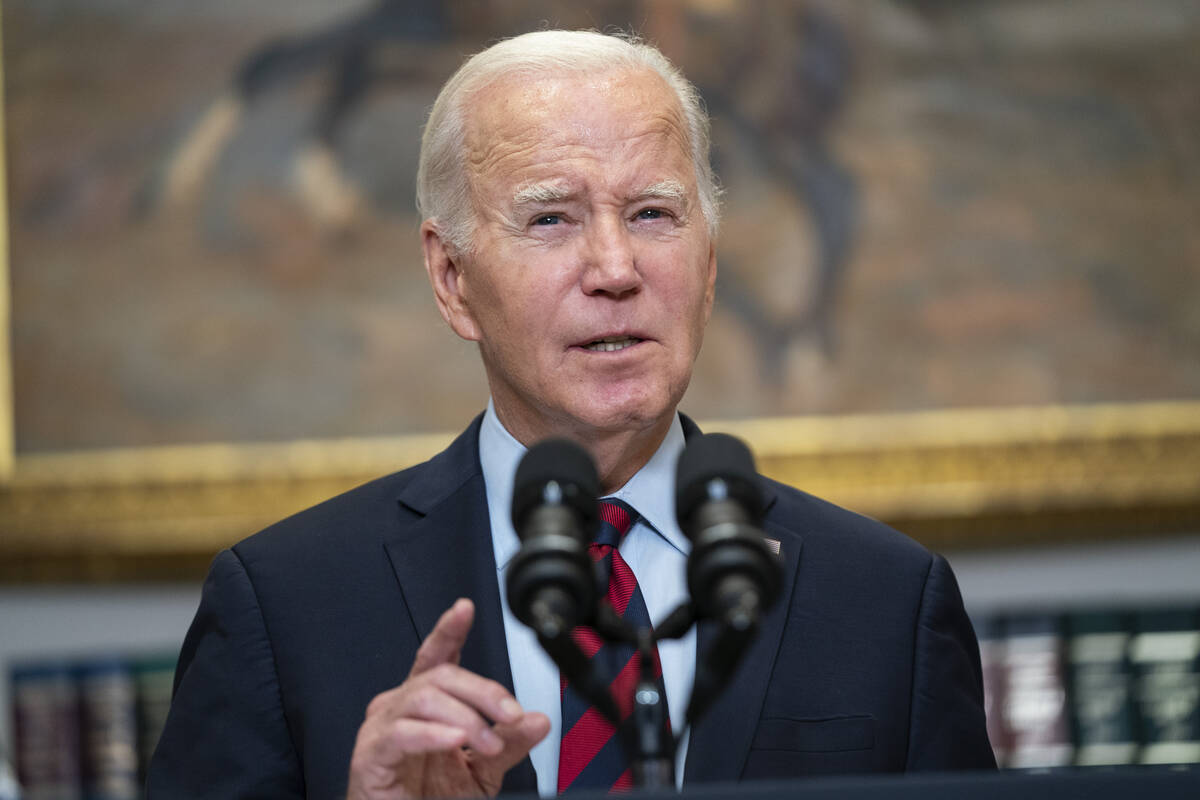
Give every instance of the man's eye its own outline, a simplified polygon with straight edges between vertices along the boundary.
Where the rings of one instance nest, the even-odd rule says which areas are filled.
[[[537,217],[534,221],[534,224],[539,226],[554,225],[558,224],[561,220],[560,216],[555,214],[548,214]]]
[[[663,211],[661,209],[649,208],[648,209],[644,209],[638,212],[637,217],[639,219],[644,219],[648,220],[659,219],[665,216]]]

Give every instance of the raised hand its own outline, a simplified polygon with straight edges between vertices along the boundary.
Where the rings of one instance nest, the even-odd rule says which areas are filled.
[[[505,772],[520,761],[549,731],[550,723],[545,714],[525,712],[503,685],[459,667],[460,654],[475,616],[472,601],[460,598],[439,620],[418,651],[407,679],[397,687],[373,698],[358,733],[350,767],[347,800],[406,800],[410,798],[495,796],[499,791]]]

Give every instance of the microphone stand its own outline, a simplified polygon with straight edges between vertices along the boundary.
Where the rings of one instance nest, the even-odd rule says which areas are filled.
[[[654,631],[649,627],[634,629],[617,616],[609,606],[600,603],[594,619],[594,628],[606,641],[634,643],[641,656],[641,672],[633,691],[631,715],[623,725],[618,705],[604,680],[596,672],[592,663],[571,637],[569,628],[556,624],[535,626],[540,644],[558,666],[568,683],[610,720],[617,729],[630,758],[635,786],[647,789],[674,789],[674,761],[680,738],[669,728],[666,697],[659,691],[652,654],[658,641],[683,637],[698,619],[694,604],[689,601],[679,605]],[[712,646],[703,657],[698,657],[696,678],[685,718],[687,727],[693,726],[711,706],[712,702],[735,669],[758,628],[757,615],[724,615]]]
[[[544,594],[544,600],[535,603],[531,609],[532,625],[541,646],[550,656],[570,684],[594,706],[616,724],[619,719],[619,711],[606,685],[595,672],[590,661],[570,636],[574,623],[562,609],[570,608],[569,601],[559,590],[551,589]]]
[[[757,623],[740,629],[723,620],[711,645],[704,658],[697,658],[696,675],[686,717],[687,725],[694,725],[708,710],[736,668],[748,646],[757,632]]]
[[[635,755],[632,762],[634,785],[650,789],[674,789],[674,759],[676,744],[668,719],[666,701],[659,689],[659,682],[655,679],[653,654],[656,640],[654,632],[649,628],[638,628],[637,635],[641,667],[639,680],[634,689],[634,701],[632,715],[632,734],[635,741]]]

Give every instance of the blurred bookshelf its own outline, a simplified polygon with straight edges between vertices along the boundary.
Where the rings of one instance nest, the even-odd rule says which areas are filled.
[[[1179,606],[1121,607],[977,617],[974,621],[980,644],[989,735],[1000,767],[1011,769],[1113,768],[1135,765],[1200,765],[1200,604]]]
[[[977,615],[973,619],[980,642],[989,732],[1000,768],[1011,771],[1082,771],[1142,766],[1200,769],[1200,603]],[[10,665],[7,674],[14,734],[10,757],[26,797],[138,799],[146,767],[169,707],[175,652],[142,650],[124,653],[99,652],[72,656],[55,655],[22,659]]]
[[[175,662],[175,653],[98,655],[82,658],[49,658],[15,664],[8,670],[15,737],[13,748],[16,776],[26,798],[133,800],[142,796],[146,766],[160,735],[170,703]]]

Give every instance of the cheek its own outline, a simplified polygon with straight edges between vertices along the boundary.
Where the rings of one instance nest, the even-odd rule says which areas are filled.
[[[663,294],[681,324],[694,323],[694,326],[703,327],[711,307],[711,297],[708,284],[708,270],[691,269],[683,276],[676,273],[668,278],[663,287]]]
[[[505,332],[520,324],[521,312],[527,301],[523,288],[515,282],[511,276],[490,266],[488,275],[481,277],[477,275],[475,280],[469,284],[468,302],[475,317],[485,329],[484,334],[491,337],[503,336]]]
[[[512,286],[503,292],[492,296],[481,310],[485,335],[501,350],[505,352],[515,368],[522,368],[521,361],[527,365],[537,359],[552,340],[553,320],[555,313],[555,305],[545,293],[536,291],[523,291],[523,287]]]

